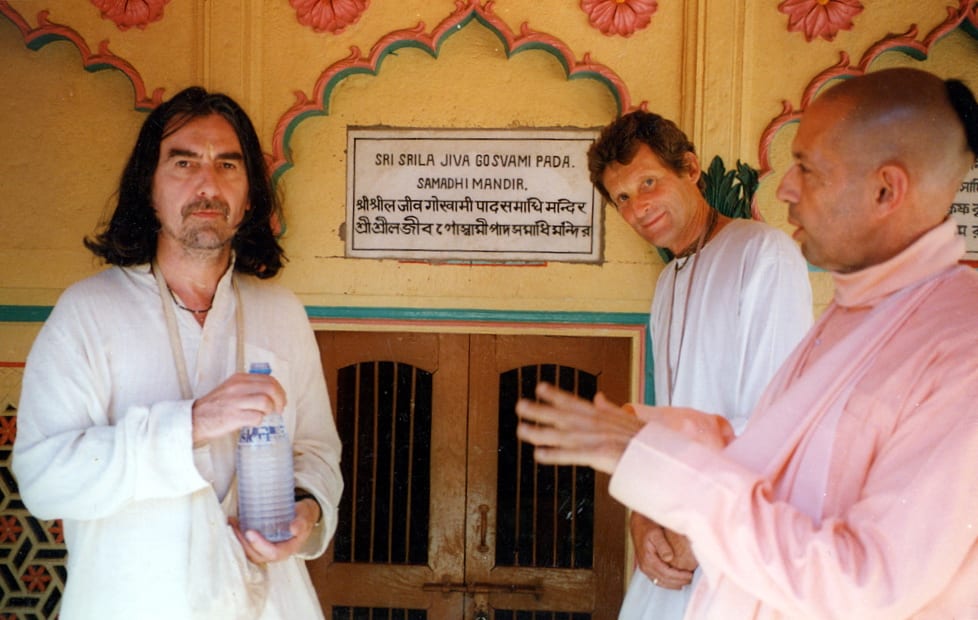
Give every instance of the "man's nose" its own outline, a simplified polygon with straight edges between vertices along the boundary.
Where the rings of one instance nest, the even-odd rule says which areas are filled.
[[[209,197],[217,195],[219,191],[216,171],[213,165],[207,164],[199,166],[197,178],[197,194],[200,196],[205,196]]]
[[[777,189],[776,196],[780,201],[791,203],[797,202],[798,194],[798,182],[799,168],[797,164],[793,164],[784,175]]]

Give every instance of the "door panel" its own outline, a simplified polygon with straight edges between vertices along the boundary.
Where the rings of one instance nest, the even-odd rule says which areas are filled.
[[[470,581],[505,584],[531,584],[537,589],[531,594],[490,593],[487,598],[491,609],[522,611],[594,611],[593,619],[615,618],[622,594],[625,516],[624,508],[607,495],[608,478],[588,468],[541,466],[532,461],[532,447],[515,439],[515,402],[520,397],[532,398],[536,383],[545,380],[590,399],[598,388],[619,403],[628,398],[629,341],[615,338],[495,336],[473,335],[470,362],[468,515],[471,520],[481,505],[498,507],[489,516],[490,545],[494,553],[480,553],[471,528],[465,572]],[[595,541],[594,531],[603,532]]]
[[[467,357],[467,337],[458,335],[318,332],[317,336],[344,450],[341,466],[346,486],[340,508],[340,525],[331,547],[324,556],[308,565],[315,584],[329,584],[316,588],[327,614],[333,605],[360,608],[427,610],[427,618],[457,618],[463,595],[434,596],[423,590],[423,584],[442,580],[442,576],[463,575],[463,562],[464,491],[465,479],[465,426],[455,420],[466,399],[466,365],[457,362]],[[420,559],[416,553],[394,557],[376,544],[395,529],[419,537],[428,545]],[[427,441],[422,432],[410,431],[415,441],[398,441],[398,433],[368,433],[359,426],[396,430],[400,420],[410,425],[426,418],[431,421]],[[407,510],[411,496],[424,495],[427,490],[428,502],[413,514]],[[405,450],[408,464],[431,464],[423,471],[406,467],[391,469]],[[430,387],[425,390],[417,375],[430,376]],[[389,485],[376,484],[381,468]],[[411,376],[411,380],[398,379],[396,368]],[[368,553],[356,552],[363,544],[368,546]],[[392,456],[378,458],[382,452]]]
[[[580,620],[614,618],[623,593],[625,510],[607,496],[607,479],[586,468],[539,466],[532,461],[532,447],[515,440],[515,401],[530,396],[538,380],[546,380],[590,398],[598,388],[619,403],[627,398],[630,340],[615,338],[320,332],[316,333],[344,448],[342,467],[346,487],[340,509],[340,527],[328,553],[308,566],[328,618],[432,620],[483,617],[505,620],[529,617]]]

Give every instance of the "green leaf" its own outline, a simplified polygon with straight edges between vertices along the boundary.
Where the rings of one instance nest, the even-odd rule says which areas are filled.
[[[738,160],[733,170],[727,171],[723,162],[719,156],[714,156],[704,174],[705,187],[704,196],[708,203],[724,215],[731,217],[749,219],[751,215],[751,203],[758,184],[758,171],[750,166]]]

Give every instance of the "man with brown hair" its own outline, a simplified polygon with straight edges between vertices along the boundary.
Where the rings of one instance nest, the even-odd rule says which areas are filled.
[[[591,181],[640,237],[674,256],[659,275],[650,313],[656,403],[663,405],[684,405],[724,415],[739,432],[765,385],[811,324],[811,294],[807,268],[797,247],[786,234],[760,221],[728,218],[707,202],[703,193],[705,181],[693,144],[673,122],[654,113],[638,110],[622,116],[606,127],[588,152]],[[697,563],[684,538],[633,511],[630,522],[637,566],[620,611],[621,620],[682,618]]]

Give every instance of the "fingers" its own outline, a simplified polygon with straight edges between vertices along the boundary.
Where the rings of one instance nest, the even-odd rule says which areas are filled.
[[[539,383],[536,390],[539,402],[521,398],[516,405],[516,413],[522,420],[517,429],[517,438],[536,445],[535,456],[538,461],[553,464],[561,464],[566,455],[559,451],[547,448],[576,449],[586,446],[590,439],[585,431],[595,408],[588,402],[569,393],[561,391],[546,383]]]
[[[684,570],[676,569],[664,562],[656,556],[647,563],[640,563],[639,567],[643,574],[644,574],[657,585],[664,588],[678,590],[688,585],[692,582],[693,572]]]
[[[283,411],[287,401],[285,391],[277,379],[270,375],[247,373],[236,373],[217,389],[226,386],[229,397],[239,399],[239,405],[241,409],[250,409],[263,414]]]
[[[664,528],[665,536],[669,543],[674,555],[673,559],[669,560],[669,564],[674,568],[691,571],[695,570],[698,566],[698,562],[692,549],[691,544],[688,538],[676,532]]]
[[[672,563],[675,557],[675,551],[666,536],[665,530],[655,522],[651,522],[651,526],[646,531],[646,542],[653,547],[658,556],[666,563]]]
[[[598,413],[609,414],[614,412],[618,412],[621,408],[610,400],[609,401],[602,392],[598,392],[595,396],[594,401],[594,406]]]
[[[283,410],[286,404],[286,395],[280,383],[273,376],[247,373],[236,373],[209,393],[195,400],[192,407],[193,417],[193,433],[195,442],[207,441],[237,430],[244,426],[254,426],[259,424],[264,415]]]
[[[636,511],[631,511],[629,521],[629,529],[636,555],[643,553],[648,546],[648,534],[649,530],[658,526],[655,522]],[[654,553],[654,541],[651,541]]]
[[[536,388],[536,392],[539,402],[535,402],[527,399],[521,399],[516,406],[517,414],[522,418],[539,424],[551,426],[558,428],[568,428],[581,424],[581,418],[593,416],[595,408],[592,403],[568,392],[564,392],[547,383],[539,383]]]
[[[673,549],[667,540],[664,528],[653,521],[645,519],[645,527],[639,532],[641,539],[636,541],[636,559],[639,569],[658,586],[669,589],[680,589],[692,582],[693,571],[671,565],[671,559],[674,555]],[[637,531],[633,528],[633,534]]]
[[[295,511],[296,517],[290,524],[290,531],[300,547],[304,544],[305,540],[308,538],[320,516],[320,509],[314,500],[303,500],[296,503]]]
[[[540,402],[521,399],[516,406],[516,412],[522,420],[516,430],[518,438],[535,445],[534,458],[541,463],[563,465],[584,465],[605,473],[612,473],[632,437],[640,430],[644,423],[603,398],[599,399],[598,405],[542,382],[535,390]]]
[[[238,520],[234,518],[229,518],[229,522],[248,559],[257,564],[262,564],[284,560],[298,551],[304,539],[300,540],[295,536],[288,540],[276,543],[267,540],[258,531],[250,530],[242,533]],[[309,535],[307,529],[305,537]]]

